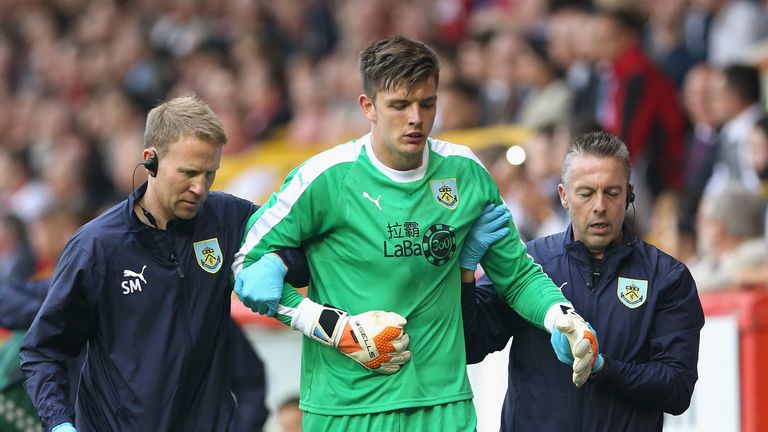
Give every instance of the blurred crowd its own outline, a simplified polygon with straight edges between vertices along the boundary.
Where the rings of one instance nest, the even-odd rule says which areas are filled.
[[[255,0],[11,0],[0,2],[0,195],[0,283],[15,278],[49,275],[66,240],[78,226],[125,196],[146,177],[143,169],[135,171],[143,144],[142,130],[146,112],[162,99],[192,90],[209,103],[223,121],[230,142],[224,151],[229,157],[278,138],[297,148],[314,148],[364,134],[369,126],[356,104],[361,89],[356,54],[368,42],[394,33],[428,42],[442,58],[436,132],[496,125],[518,125],[534,131],[524,146],[526,158],[519,166],[508,163],[506,146],[486,145],[479,154],[495,176],[524,238],[529,239],[562,230],[568,220],[556,194],[564,150],[572,135],[600,128],[622,137],[633,156],[633,182],[636,200],[628,209],[635,230],[667,252],[689,264],[702,290],[768,284],[768,249],[765,202],[768,197],[768,127],[760,67],[768,57],[768,2],[749,0],[301,0],[279,1]]]

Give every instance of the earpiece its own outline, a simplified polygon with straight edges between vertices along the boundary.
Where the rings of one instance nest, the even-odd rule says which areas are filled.
[[[633,203],[635,199],[634,189],[633,185],[628,183],[627,193],[626,200],[626,207],[624,208],[628,209],[631,203]]]
[[[156,151],[155,153],[154,151],[153,155],[143,162],[143,166],[149,171],[150,175],[154,177],[155,176],[157,175],[158,166],[159,164]]]

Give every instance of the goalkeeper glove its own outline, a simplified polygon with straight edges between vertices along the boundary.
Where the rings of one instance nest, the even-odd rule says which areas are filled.
[[[479,262],[491,244],[509,234],[510,230],[507,225],[512,216],[505,204],[501,204],[497,206],[490,204],[483,209],[481,214],[472,225],[459,255],[459,261],[461,268],[475,271]]]
[[[573,365],[573,382],[577,387],[581,387],[589,377],[595,367],[598,354],[598,343],[595,333],[583,319],[572,307],[565,305],[560,305],[562,313],[555,320],[551,338],[551,343],[558,358],[563,363]]]
[[[356,315],[349,315],[344,311],[334,307],[320,305],[308,299],[304,299],[298,306],[291,322],[291,327],[319,342],[334,347],[369,370],[384,374],[395,374],[411,357],[411,352],[407,350],[409,343],[409,337],[402,328],[408,322],[401,316],[393,312],[371,311]]]
[[[282,294],[285,276],[287,272],[287,268],[280,258],[275,253],[268,253],[247,267],[242,268],[235,278],[234,290],[243,304],[253,311],[263,315],[273,316],[277,309]]]

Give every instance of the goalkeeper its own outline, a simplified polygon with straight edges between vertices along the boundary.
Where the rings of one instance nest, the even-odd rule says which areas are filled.
[[[338,349],[306,343],[302,351],[301,404],[304,430],[413,430],[474,431],[477,424],[466,372],[460,296],[460,267],[472,270],[493,236],[479,235],[480,242],[465,243],[476,220],[481,216],[475,231],[500,220],[509,230],[485,254],[482,264],[506,302],[537,327],[550,331],[560,326],[575,359],[572,380],[579,386],[586,380],[598,352],[593,334],[538,265],[528,256],[513,223],[507,219],[496,185],[470,149],[428,137],[435,119],[439,68],[435,53],[423,44],[398,36],[371,43],[359,56],[364,92],[357,101],[371,125],[371,133],[316,155],[290,173],[282,188],[252,217],[243,244],[232,265],[237,278],[235,290],[246,305],[261,313],[276,314],[286,323]],[[303,245],[311,271],[309,298],[304,299],[274,277],[283,267],[271,251]],[[410,359],[382,357],[381,352],[401,353],[391,341],[405,324],[410,338]],[[392,375],[376,374],[343,358],[349,348],[355,359],[374,371],[381,363],[399,371]],[[370,310],[392,311],[372,316]]]

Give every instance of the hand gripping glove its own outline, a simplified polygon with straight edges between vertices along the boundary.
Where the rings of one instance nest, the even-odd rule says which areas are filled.
[[[459,261],[461,268],[474,271],[490,245],[509,234],[510,231],[508,225],[511,215],[506,205],[502,204],[497,205],[489,204],[483,210],[481,214],[472,225],[459,255]]]
[[[307,336],[324,344],[334,347],[369,370],[384,374],[393,374],[399,371],[400,367],[411,359],[411,352],[407,350],[409,343],[409,336],[404,332],[403,328],[407,321],[401,316],[393,312],[372,311],[350,316],[344,311],[328,305],[320,305],[308,299],[304,299],[299,305],[291,323],[291,327],[300,331]]]
[[[277,310],[284,284],[284,280],[287,270],[281,259],[273,253],[268,253],[247,267],[241,269],[235,279],[234,291],[245,306],[258,313],[264,315],[273,316]]]
[[[77,431],[71,423],[67,422],[60,424],[52,428],[51,432],[77,432]]]
[[[581,387],[589,377],[595,367],[598,354],[598,344],[596,336],[592,329],[572,307],[565,305],[561,305],[562,314],[556,317],[552,331],[551,343],[558,358],[561,362],[573,365],[573,382],[577,387]]]

